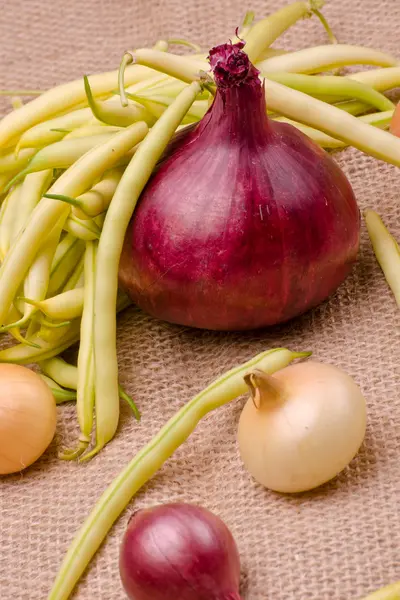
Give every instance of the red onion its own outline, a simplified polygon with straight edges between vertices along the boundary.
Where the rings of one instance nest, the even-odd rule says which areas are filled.
[[[137,305],[152,315],[164,320],[190,326],[219,330],[251,329],[286,321],[317,305],[333,293],[349,273],[356,258],[359,244],[360,215],[351,186],[341,169],[329,155],[293,126],[273,121],[267,118],[264,89],[256,70],[242,50],[244,43],[220,45],[210,51],[209,59],[217,86],[215,100],[207,113],[195,128],[174,142],[172,153],[162,163],[145,188],[136,210],[126,239],[120,272],[121,282]]]
[[[130,520],[121,545],[120,554],[120,572],[122,583],[130,600],[239,600],[240,560],[234,538],[222,520],[211,512],[199,506],[182,503],[172,503],[136,512]]]

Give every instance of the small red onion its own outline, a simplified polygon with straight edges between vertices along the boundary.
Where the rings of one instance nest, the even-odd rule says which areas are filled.
[[[250,62],[241,43],[221,45],[211,50],[209,59],[217,86],[216,99],[199,124],[173,142],[170,155],[164,159],[144,190],[135,212],[125,243],[120,270],[120,281],[137,305],[155,317],[179,324],[218,330],[242,330],[266,326],[286,321],[319,304],[334,292],[349,273],[356,258],[359,246],[360,214],[351,186],[343,172],[328,154],[293,126],[270,120],[266,113],[265,94],[257,71]]]
[[[125,590],[130,600],[239,600],[240,562],[238,550],[233,536],[222,520],[210,511],[195,505],[183,503],[172,503],[137,511],[131,518],[123,538],[120,551],[120,575]]]

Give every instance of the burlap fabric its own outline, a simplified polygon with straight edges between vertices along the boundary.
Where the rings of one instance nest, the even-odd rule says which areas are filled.
[[[134,309],[126,311],[119,320],[118,340],[121,376],[130,392],[134,394],[144,417],[139,425],[125,408],[117,438],[92,462],[82,465],[60,462],[56,457],[57,449],[73,441],[77,430],[73,405],[60,407],[57,435],[46,455],[25,473],[0,479],[0,600],[44,600],[71,539],[102,491],[128,460],[183,403],[221,372],[265,349],[282,345],[298,350],[313,350],[315,358],[336,364],[351,373],[362,387],[368,402],[368,433],[362,450],[350,466],[336,480],[311,493],[287,497],[266,491],[254,482],[241,465],[234,435],[243,401],[239,400],[209,416],[124,513],[84,577],[74,597],[89,600],[123,600],[118,571],[118,548],[131,508],[174,500],[198,502],[217,512],[231,528],[237,540],[243,561],[243,597],[247,600],[351,600],[400,577],[399,547],[400,445],[399,357],[400,353],[400,314],[373,257],[364,229],[359,264],[335,296],[315,310],[290,323],[270,330],[239,334],[222,334],[191,330],[159,322]],[[248,7],[261,16],[283,4],[281,0],[255,0],[247,7],[240,0],[135,1],[117,0],[69,0],[3,0],[0,12],[0,87],[48,87],[93,72],[116,67],[124,50],[167,36],[186,37],[207,46],[231,37]],[[332,1],[324,10],[341,42],[363,44],[399,54],[400,3],[396,0]],[[377,208],[395,234],[400,238],[400,171],[350,149],[335,155],[353,184],[361,208]],[[286,48],[298,48],[327,41],[320,25],[315,20],[299,23],[283,40]]]

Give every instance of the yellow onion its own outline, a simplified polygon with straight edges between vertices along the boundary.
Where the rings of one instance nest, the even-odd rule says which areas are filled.
[[[332,365],[310,361],[289,366],[270,376],[257,369],[244,376],[252,393],[242,412],[239,423],[238,438],[241,457],[247,469],[259,483],[272,490],[287,493],[302,492],[316,487],[332,479],[348,465],[358,451],[365,435],[366,425],[366,403],[359,387],[350,376]]]
[[[50,443],[54,435],[56,426],[56,406],[54,398],[48,386],[37,374],[25,367],[13,364],[0,364],[0,475],[8,474],[21,471],[37,460],[43,453]]]

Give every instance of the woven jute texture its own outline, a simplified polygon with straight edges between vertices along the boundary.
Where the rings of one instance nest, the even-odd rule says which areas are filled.
[[[77,431],[74,406],[59,407],[57,437],[41,460],[21,474],[0,478],[0,600],[44,600],[75,532],[100,495],[125,464],[179,407],[225,370],[266,349],[282,345],[297,350],[313,350],[315,358],[335,364],[350,373],[362,387],[368,403],[368,430],[364,445],[355,460],[338,478],[314,492],[293,496],[277,495],[256,484],[241,465],[236,442],[236,430],[243,399],[210,414],[149,484],[137,496],[111,532],[78,587],[74,597],[87,600],[120,600],[124,597],[118,574],[118,545],[132,509],[173,500],[198,502],[221,515],[237,539],[243,563],[242,594],[245,600],[352,600],[400,577],[400,425],[400,314],[373,256],[363,224],[361,253],[353,273],[328,302],[288,324],[257,332],[224,334],[192,330],[159,322],[132,308],[119,317],[118,340],[120,376],[138,403],[143,415],[139,424],[123,405],[121,425],[114,441],[88,464],[62,463],[55,457],[59,448],[72,443]],[[284,4],[281,0],[255,0],[247,7],[239,0],[133,0],[53,0],[3,0],[0,12],[0,88],[45,88],[90,73],[117,67],[124,50],[167,37],[186,37],[207,47],[231,37],[248,7],[260,17]],[[324,11],[341,42],[366,45],[399,54],[400,5],[399,0],[332,0]],[[400,171],[351,149],[334,155],[352,182],[361,209],[376,208],[400,240]],[[297,24],[278,44],[293,49],[326,42],[326,36],[316,19]],[[1,111],[9,110],[4,100]]]

